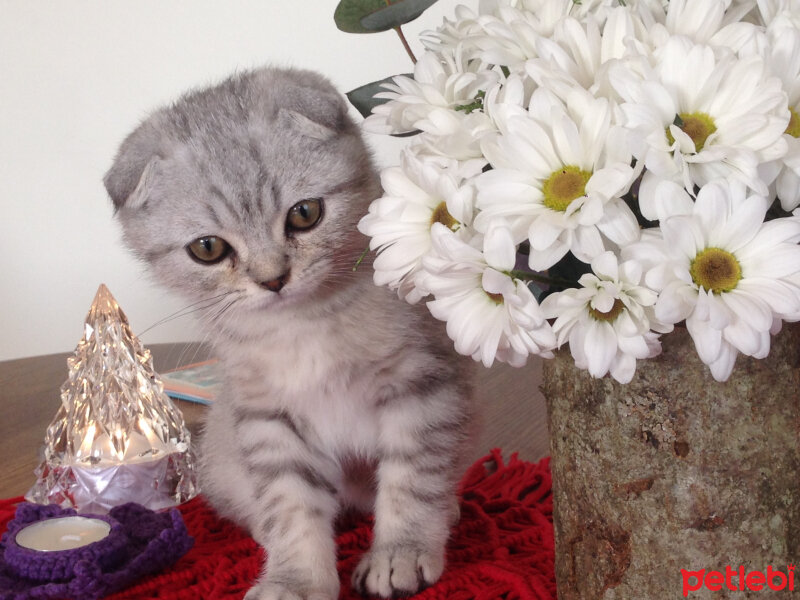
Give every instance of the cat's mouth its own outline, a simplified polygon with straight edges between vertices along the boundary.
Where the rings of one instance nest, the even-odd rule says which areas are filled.
[[[255,295],[255,301],[254,305],[255,309],[260,311],[281,309],[286,308],[293,308],[301,304],[324,302],[327,296],[326,288],[311,280],[296,280],[289,283],[277,292],[263,292]]]
[[[301,296],[296,287],[287,285],[283,287],[278,291],[267,291],[257,294],[255,306],[256,310],[269,310],[278,307],[283,307],[295,303]]]

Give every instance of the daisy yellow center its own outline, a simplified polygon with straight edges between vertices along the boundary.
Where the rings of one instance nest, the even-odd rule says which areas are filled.
[[[610,310],[606,312],[600,311],[590,306],[588,309],[589,315],[597,321],[614,322],[624,308],[623,302],[619,299],[615,299],[614,303]]]
[[[701,112],[695,112],[693,113],[680,113],[675,123],[682,130],[691,138],[695,145],[695,150],[699,153],[703,148],[708,137],[717,130],[716,126],[712,117],[705,113]],[[668,126],[666,129],[666,135],[670,146],[674,145],[675,140]]]
[[[786,133],[796,138],[800,138],[800,117],[794,108],[790,108],[790,119],[789,123],[785,132]]]
[[[576,166],[565,166],[550,175],[544,182],[542,189],[544,197],[543,204],[552,210],[564,212],[574,200],[585,195],[585,186],[593,174]]]
[[[440,223],[452,230],[456,229],[459,223],[449,212],[445,202],[441,202],[433,211],[431,217],[431,226],[435,223]]]
[[[504,299],[502,294],[500,294],[488,292],[484,290],[485,294],[489,297],[489,299],[497,305],[500,305],[504,303]]]
[[[695,284],[705,289],[717,294],[730,291],[735,288],[742,277],[740,264],[734,255],[727,251],[711,247],[703,250],[696,255],[690,266],[690,273]]]

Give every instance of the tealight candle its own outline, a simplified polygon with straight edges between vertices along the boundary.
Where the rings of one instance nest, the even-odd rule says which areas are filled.
[[[108,515],[87,514],[81,515],[65,511],[34,520],[34,510],[26,507],[22,515],[27,520],[9,531],[3,558],[8,566],[17,574],[30,580],[43,581],[66,581],[74,577],[74,567],[81,562],[90,562],[104,569],[112,567],[124,559],[128,538],[120,522]],[[49,513],[54,507],[46,507]]]
[[[67,516],[36,522],[19,531],[16,536],[16,542],[19,546],[33,550],[48,552],[69,550],[85,546],[103,539],[109,535],[111,528],[109,523],[100,519],[77,516]]]
[[[166,512],[155,512],[133,502],[113,507],[108,514],[79,514],[73,509],[22,502],[17,507],[14,519],[9,522],[0,545],[0,598],[67,598],[84,599],[105,597],[132,583],[173,563],[190,549],[193,541],[177,508]]]

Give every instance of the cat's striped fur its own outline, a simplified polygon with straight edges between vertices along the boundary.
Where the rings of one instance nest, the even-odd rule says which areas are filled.
[[[379,192],[379,183],[358,130],[347,115],[344,101],[324,79],[310,72],[263,69],[234,77],[216,87],[191,93],[172,106],[156,112],[127,138],[105,180],[129,245],[144,259],[159,279],[194,302],[208,299],[207,320],[212,342],[224,365],[228,387],[210,409],[201,445],[203,491],[222,514],[246,525],[269,554],[264,573],[247,600],[336,599],[339,591],[333,528],[334,517],[345,505],[375,512],[374,544],[354,573],[353,584],[362,592],[386,597],[412,593],[440,577],[449,529],[457,515],[456,485],[475,420],[470,391],[470,361],[456,357],[441,325],[422,308],[409,306],[372,284],[369,260],[356,271],[352,269],[367,242],[354,227]],[[215,235],[228,240],[234,252],[219,263],[204,266],[189,258],[185,246],[197,237]],[[323,198],[325,214],[309,231],[287,231],[286,216],[290,207],[305,198]],[[279,292],[264,288],[283,272]]]

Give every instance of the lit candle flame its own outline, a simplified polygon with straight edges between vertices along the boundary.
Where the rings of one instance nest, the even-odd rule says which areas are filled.
[[[78,452],[78,456],[90,456],[92,452],[92,447],[96,434],[97,429],[95,423],[91,422],[88,426]]]
[[[112,444],[112,450],[120,461],[124,458],[127,442],[126,440],[123,440],[123,433],[122,428],[118,426],[114,432],[114,436],[118,442]]]

